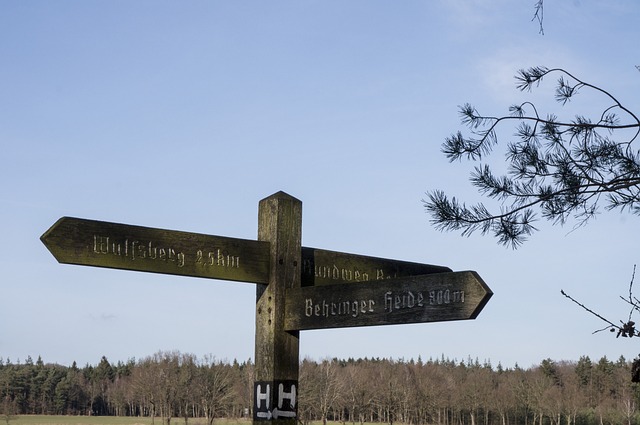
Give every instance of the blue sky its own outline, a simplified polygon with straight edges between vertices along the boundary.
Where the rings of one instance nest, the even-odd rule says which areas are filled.
[[[538,65],[564,67],[589,82],[605,87],[634,111],[640,111],[639,33],[640,6],[627,1],[545,1],[545,35],[538,34],[532,2],[496,1],[187,1],[0,1],[0,218],[3,248],[0,263],[0,358],[15,360],[41,356],[45,362],[96,364],[104,354],[111,361],[145,357],[163,349],[233,360],[253,358],[255,285],[57,264],[38,238],[62,215],[249,239],[256,239],[258,200],[282,190],[303,201],[303,246],[442,265],[478,272],[496,294],[475,321],[314,331],[301,333],[301,357],[477,358],[494,364],[532,366],[544,359],[577,360],[581,355],[634,358],[640,351],[638,342],[593,332],[604,325],[559,295],[561,288],[613,320],[627,318],[628,308],[617,296],[626,294],[637,255],[638,217],[605,212],[589,225],[572,231],[574,222],[562,228],[539,222],[540,232],[516,252],[497,245],[494,239],[438,232],[432,228],[420,202],[427,190],[442,189],[471,203],[480,199],[467,182],[470,163],[449,163],[439,151],[445,137],[461,128],[456,107],[468,101],[487,114],[504,114],[511,103],[532,99],[549,112],[559,112],[545,87],[531,94],[516,92],[513,76],[518,69]],[[597,111],[597,98],[571,105],[579,112]]]

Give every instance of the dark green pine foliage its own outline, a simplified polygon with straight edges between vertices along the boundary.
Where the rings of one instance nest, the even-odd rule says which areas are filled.
[[[590,92],[596,100],[590,99],[585,109],[599,108],[593,118],[581,115],[570,118],[560,118],[555,113],[542,114],[531,100],[511,106],[508,115],[494,116],[481,114],[469,103],[460,108],[461,123],[469,129],[466,135],[459,131],[445,139],[441,150],[450,161],[469,160],[479,163],[470,174],[470,183],[493,205],[489,207],[482,203],[469,205],[439,190],[431,190],[423,202],[433,224],[438,230],[459,231],[464,235],[478,232],[495,236],[499,243],[516,248],[538,229],[533,224],[540,218],[562,225],[571,219],[581,226],[594,217],[602,206],[606,210],[617,210],[640,215],[640,153],[634,143],[640,134],[640,118],[609,92],[579,79],[565,70],[535,67],[519,71],[516,77],[516,89],[527,92],[538,86],[549,76],[558,75],[554,98],[563,106],[582,93]],[[489,157],[500,145],[505,157],[492,162]],[[513,135],[512,139],[503,142],[503,129],[506,125],[504,134]]]

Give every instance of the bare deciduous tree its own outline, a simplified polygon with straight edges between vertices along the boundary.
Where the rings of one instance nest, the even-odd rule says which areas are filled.
[[[230,390],[232,386],[233,380],[230,367],[211,357],[205,358],[205,364],[201,366],[199,376],[197,382],[199,392],[201,399],[201,404],[208,424],[212,425],[215,418],[222,416],[226,407],[233,398],[233,394]]]

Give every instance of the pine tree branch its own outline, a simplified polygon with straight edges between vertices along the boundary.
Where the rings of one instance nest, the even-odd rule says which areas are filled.
[[[466,104],[460,107],[461,123],[469,129],[471,136],[466,137],[460,132],[445,139],[442,151],[450,161],[458,160],[465,156],[468,160],[477,161],[489,155],[498,143],[498,128],[510,122],[517,123],[515,136],[517,140],[506,145],[507,174],[499,177],[494,175],[487,163],[471,172],[470,181],[483,196],[503,202],[500,213],[492,214],[480,203],[470,207],[446,197],[443,192],[430,192],[428,201],[423,201],[426,210],[433,217],[432,222],[439,230],[461,230],[464,236],[479,230],[483,233],[492,232],[502,244],[520,245],[535,228],[530,223],[535,220],[534,209],[539,209],[543,218],[562,226],[571,215],[584,226],[597,212],[599,204],[605,202],[605,210],[618,209],[640,215],[640,152],[631,151],[632,144],[640,136],[640,119],[609,92],[579,79],[561,68],[535,67],[519,71],[516,77],[518,90],[529,91],[552,73],[560,73],[555,98],[563,105],[581,90],[588,89],[602,94],[610,103],[594,121],[580,115],[570,121],[559,121],[553,113],[542,117],[533,103],[528,101],[509,107],[510,116],[482,116],[472,105]],[[628,140],[613,141],[608,134],[627,130],[635,130]],[[625,118],[624,122],[617,116],[620,111]]]

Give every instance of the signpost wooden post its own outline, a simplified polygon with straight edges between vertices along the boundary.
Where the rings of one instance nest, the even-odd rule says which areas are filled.
[[[283,192],[279,192],[260,201],[258,212],[258,240],[248,240],[65,217],[59,219],[40,239],[60,263],[72,264],[255,283],[257,288],[253,420],[256,424],[268,421],[275,425],[295,425],[297,418],[299,351],[299,331],[309,329],[433,322],[440,321],[475,319],[492,295],[491,290],[475,271],[455,272],[445,267],[301,247],[302,202]]]
[[[299,288],[301,279],[301,234],[302,202],[288,195],[280,192],[259,202],[259,211],[258,240],[270,242],[269,258],[271,266],[268,285],[257,284],[254,395],[254,421],[269,420],[275,423],[295,424],[297,415],[297,401],[299,358],[299,331],[286,332],[284,328],[284,310],[287,290]]]

